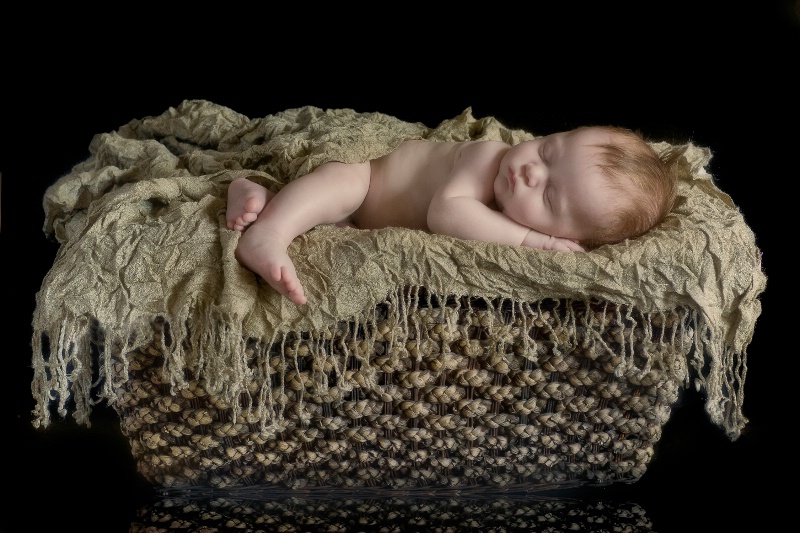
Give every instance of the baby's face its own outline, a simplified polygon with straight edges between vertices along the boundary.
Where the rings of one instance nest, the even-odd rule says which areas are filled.
[[[592,128],[557,133],[515,145],[503,157],[494,185],[495,200],[500,210],[516,222],[548,235],[580,241],[590,238],[590,222],[606,215],[614,204],[613,192],[607,185],[607,179],[596,165],[600,162],[600,148],[593,146],[612,142],[612,134],[604,130]]]

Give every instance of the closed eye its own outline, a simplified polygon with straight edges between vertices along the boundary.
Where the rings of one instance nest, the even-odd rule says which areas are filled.
[[[546,165],[550,165],[551,161],[550,160],[553,154],[552,146],[549,140],[546,142],[542,143],[542,160]]]

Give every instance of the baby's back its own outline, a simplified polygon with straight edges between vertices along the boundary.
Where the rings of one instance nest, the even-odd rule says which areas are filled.
[[[393,152],[371,161],[370,185],[368,193],[361,206],[351,217],[353,223],[358,227],[364,229],[374,229],[386,227],[402,227],[427,230],[427,213],[433,195],[448,179],[452,171],[455,157],[463,143],[455,142],[439,142],[423,140],[407,140],[400,144]]]

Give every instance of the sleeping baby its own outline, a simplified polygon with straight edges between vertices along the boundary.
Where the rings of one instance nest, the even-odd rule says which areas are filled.
[[[557,133],[512,145],[497,141],[442,142],[426,140],[406,140],[390,153],[367,162],[348,164],[332,161],[320,165],[311,172],[292,181],[276,193],[244,178],[237,178],[229,185],[226,218],[228,229],[242,231],[236,250],[236,259],[297,305],[306,304],[306,297],[287,250],[294,238],[319,224],[334,223],[364,229],[403,227],[460,238],[557,251],[581,252],[592,247],[640,236],[660,222],[671,209],[676,193],[675,162],[679,153],[674,150],[659,156],[638,133],[623,128],[591,126]]]

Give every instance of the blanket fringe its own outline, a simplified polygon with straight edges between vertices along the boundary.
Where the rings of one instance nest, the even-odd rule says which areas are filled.
[[[435,352],[445,360],[452,355],[448,344],[453,337],[467,339],[467,324],[473,322],[490,327],[496,340],[494,348],[500,365],[514,323],[531,332],[534,325],[547,325],[547,339],[522,334],[524,354],[535,365],[542,350],[571,350],[579,340],[578,330],[589,332],[581,339],[585,353],[615,353],[618,363],[613,373],[618,377],[642,379],[656,365],[669,367],[674,378],[688,386],[687,361],[694,371],[694,387],[707,393],[706,409],[713,422],[723,427],[731,440],[737,439],[748,420],[742,414],[747,355],[722,346],[699,313],[689,309],[668,337],[652,333],[668,316],[664,313],[641,313],[632,307],[605,303],[600,313],[586,301],[579,312],[574,300],[560,300],[549,308],[544,302],[526,303],[504,298],[494,299],[478,298],[481,308],[469,308],[465,298],[435,296],[419,286],[400,290],[366,313],[317,331],[277,333],[270,339],[248,339],[233,322],[221,320],[208,308],[174,318],[159,316],[141,317],[136,323],[116,328],[98,324],[88,316],[72,316],[46,328],[37,322],[32,346],[35,352],[32,390],[37,401],[33,415],[36,428],[50,425],[52,409],[65,419],[73,402],[73,416],[78,423],[89,427],[92,406],[104,400],[115,406],[130,374],[128,352],[153,341],[165,353],[164,368],[173,396],[187,389],[191,380],[199,380],[207,390],[231,404],[234,419],[245,413],[260,420],[262,432],[272,432],[283,426],[288,393],[326,395],[330,401],[341,401],[356,382],[365,390],[375,390],[379,365],[407,357],[408,380],[433,379],[419,370],[421,361]],[[602,339],[606,326],[621,329],[618,325],[641,326],[642,335],[619,338],[613,347]],[[644,347],[644,353],[660,353],[660,358],[642,357],[641,342],[660,347],[660,351]],[[377,341],[389,341],[386,353],[376,354],[371,351]],[[304,372],[302,358],[313,355],[313,367]],[[674,351],[663,351],[667,345],[675,346]],[[672,354],[668,360],[663,359],[664,352]],[[300,419],[312,416],[306,411]]]

